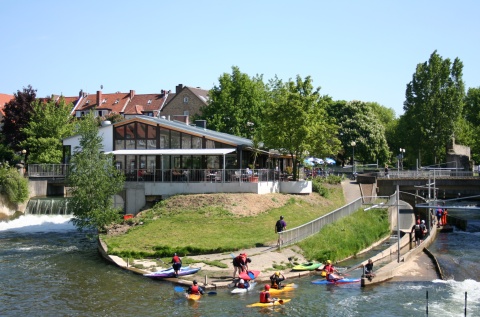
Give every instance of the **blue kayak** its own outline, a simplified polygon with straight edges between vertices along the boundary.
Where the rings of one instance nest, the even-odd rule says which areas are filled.
[[[145,276],[152,278],[168,278],[175,277],[175,276],[173,268],[168,268],[170,269],[166,269],[151,273],[143,274]],[[187,275],[194,274],[200,270],[200,268],[193,268],[188,266],[186,267],[181,267],[181,268],[178,273],[178,276],[182,276]]]
[[[323,284],[330,285],[341,284],[356,283],[360,282],[361,279],[359,278],[345,278],[335,281],[329,281],[325,279],[321,279],[315,280],[310,283],[314,284]]]

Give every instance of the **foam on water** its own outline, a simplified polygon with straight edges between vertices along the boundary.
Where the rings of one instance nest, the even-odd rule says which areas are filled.
[[[52,232],[76,230],[76,229],[70,220],[72,219],[72,216],[60,215],[23,215],[18,218],[11,221],[5,222],[0,222],[0,232],[5,231],[28,232]]]

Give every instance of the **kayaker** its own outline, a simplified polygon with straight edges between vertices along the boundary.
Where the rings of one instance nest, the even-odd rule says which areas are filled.
[[[261,292],[260,293],[260,303],[268,303],[273,302],[276,300],[272,298],[271,299],[269,291],[270,289],[270,285],[266,284],[263,291]]]
[[[240,279],[238,283],[236,285],[237,288],[248,288],[249,286],[248,282],[243,279]]]
[[[182,264],[182,262],[180,258],[177,254],[178,253],[174,253],[174,256],[172,258],[172,267],[174,270],[175,277],[178,277],[178,273],[181,268]]]
[[[280,289],[282,286],[281,287],[281,282],[285,280],[285,279],[284,275],[277,271],[270,277],[271,283],[271,287],[276,289]]]
[[[204,290],[199,286],[196,280],[194,280],[192,285],[188,288],[187,293],[189,294],[202,295],[204,294]]]
[[[334,267],[332,264],[331,260],[327,260],[327,265],[324,266],[324,269],[326,273],[326,279],[329,281],[335,281],[339,280],[343,278],[340,274]]]
[[[236,273],[238,269],[238,274],[242,273],[243,272],[248,272],[248,263],[252,262],[251,261],[251,259],[247,257],[247,254],[245,253],[241,253],[241,254],[234,258],[232,263],[233,263],[234,268],[233,279],[235,279]]]

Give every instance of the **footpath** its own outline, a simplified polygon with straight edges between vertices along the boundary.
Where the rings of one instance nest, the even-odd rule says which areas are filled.
[[[233,279],[233,257],[241,253],[246,253],[252,261],[249,265],[249,269],[262,271],[256,279],[257,282],[268,282],[270,277],[274,272],[279,271],[288,279],[313,274],[319,274],[320,272],[283,270],[281,268],[286,266],[290,263],[304,263],[308,261],[303,256],[300,249],[294,245],[279,249],[275,245],[269,246],[240,250],[235,254],[228,253],[200,255],[188,257],[199,262],[191,265],[202,269],[194,275],[190,275],[177,278],[167,278],[163,280],[186,286],[191,285],[194,279],[207,289],[212,289],[231,286]],[[413,264],[402,267],[400,280],[408,280],[408,276],[418,280],[423,277],[429,280],[435,279],[431,275],[432,269],[424,263],[432,262],[425,254],[421,253],[416,257],[411,259]],[[136,260],[132,263],[127,263],[121,258],[107,255],[106,245],[99,241],[99,248],[100,252],[107,260],[111,261],[120,267],[139,274],[149,273],[156,270],[156,262],[149,260]],[[360,187],[355,181],[347,180],[343,180],[342,185],[345,199],[347,204],[363,196]],[[201,261],[217,261],[226,264],[228,268],[223,269],[216,266],[210,266]],[[149,268],[147,269],[139,269],[138,267]]]

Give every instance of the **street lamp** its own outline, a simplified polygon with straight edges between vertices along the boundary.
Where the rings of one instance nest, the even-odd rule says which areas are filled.
[[[352,151],[352,172],[354,175],[355,171],[355,164],[354,155],[354,151],[356,144],[356,142],[355,141],[351,141]]]
[[[403,170],[403,161],[405,150],[404,148],[400,148],[399,150],[400,150],[399,158],[400,160],[401,170]]]

